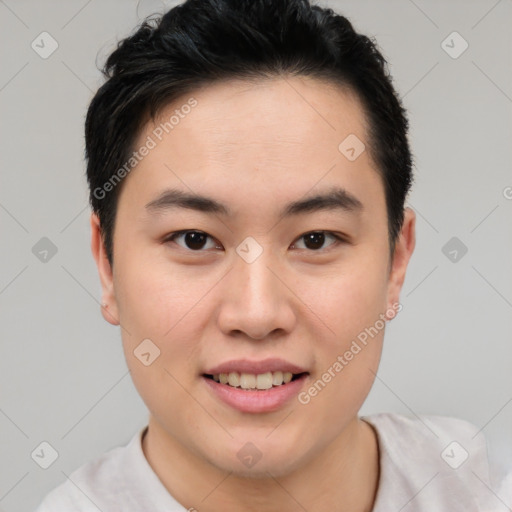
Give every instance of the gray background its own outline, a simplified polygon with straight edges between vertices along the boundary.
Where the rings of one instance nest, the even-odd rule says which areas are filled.
[[[142,17],[162,7],[163,3],[111,0],[39,1],[0,0],[1,65],[0,69],[1,161],[0,215],[2,243],[0,274],[0,510],[11,512],[33,509],[50,489],[63,481],[76,467],[114,447],[125,443],[147,422],[147,413],[130,380],[121,347],[119,328],[108,325],[100,316],[100,285],[89,244],[89,215],[83,157],[83,124],[86,108],[102,77],[95,66]],[[512,175],[511,171],[512,103],[512,4],[511,0],[433,1],[420,0],[372,1],[321,2],[346,15],[360,32],[375,36],[387,60],[411,120],[411,140],[416,162],[416,183],[408,203],[417,213],[417,243],[401,297],[404,309],[397,319],[389,324],[379,375],[361,414],[381,412],[448,415],[466,419],[484,430],[497,473],[512,465],[512,265]],[[31,452],[44,440],[60,453],[56,462],[44,471],[32,460]],[[42,31],[48,31],[60,46],[48,59],[42,59],[30,46]],[[455,30],[470,44],[467,50],[456,59],[447,54],[440,43]],[[42,237],[50,238],[58,252],[44,263],[31,250]],[[441,250],[455,236],[469,251],[453,263]],[[449,41],[453,52],[461,48],[459,40]]]

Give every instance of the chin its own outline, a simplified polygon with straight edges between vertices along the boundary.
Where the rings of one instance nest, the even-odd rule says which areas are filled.
[[[243,443],[235,441],[228,447],[227,446],[214,454],[208,454],[207,458],[211,464],[221,470],[242,478],[265,479],[285,476],[295,471],[300,464],[300,456],[297,452],[296,444],[290,444],[282,442],[276,446],[275,441],[271,443],[268,441],[255,439],[254,443],[250,441]],[[250,440],[250,435],[245,438]],[[227,459],[226,454],[231,454]]]
[[[216,466],[224,472],[228,472],[237,477],[258,480],[262,480],[274,477],[277,478],[283,477],[288,475],[294,471],[297,465],[296,461],[284,460],[276,460],[274,456],[272,461],[261,459],[251,467],[245,467],[237,461],[233,463],[232,461],[223,460]]]

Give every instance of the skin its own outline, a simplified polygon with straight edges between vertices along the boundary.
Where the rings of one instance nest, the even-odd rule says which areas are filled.
[[[135,385],[150,412],[148,432],[143,440],[144,455],[166,488],[185,508],[194,507],[200,512],[263,511],[295,512],[302,507],[310,511],[371,511],[379,485],[379,443],[373,429],[357,415],[372,386],[381,356],[384,328],[306,406],[293,399],[278,411],[266,413],[242,413],[217,400],[200,375],[209,367],[231,359],[280,357],[309,370],[305,391],[349,348],[353,340],[397,302],[415,242],[415,214],[406,207],[404,224],[391,261],[390,256],[384,187],[367,150],[351,162],[337,148],[350,133],[367,142],[365,121],[359,101],[349,92],[312,78],[283,77],[255,82],[231,81],[207,86],[193,92],[198,104],[127,176],[120,192],[114,237],[114,264],[112,269],[106,257],[98,218],[91,214],[92,248],[102,283],[105,320],[121,328],[126,360]],[[335,186],[343,187],[363,203],[361,214],[340,211],[318,211],[284,219],[277,216],[284,204]],[[178,208],[150,215],[144,206],[168,187],[209,196],[227,205],[233,212],[232,218]],[[183,237],[165,242],[166,235],[184,229],[203,231],[210,236],[201,252],[190,248]],[[160,357],[146,367],[133,354],[134,349],[147,337],[160,348]],[[248,235],[257,240],[264,252],[249,265],[234,250]],[[327,234],[323,246],[314,251],[302,235],[319,229],[345,236],[347,241],[339,244]],[[161,118],[144,126],[135,147],[140,147],[156,126],[187,101],[188,96],[164,108]],[[252,468],[245,467],[236,454],[250,440],[263,455]]]

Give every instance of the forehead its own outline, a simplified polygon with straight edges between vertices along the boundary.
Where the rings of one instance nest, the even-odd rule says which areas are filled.
[[[356,135],[362,140],[366,139],[366,121],[358,97],[347,87],[342,88],[329,82],[311,78],[290,76],[277,78],[258,79],[253,81],[233,80],[204,85],[189,95],[183,97],[164,108],[156,120],[147,124],[143,135],[164,129],[163,137],[167,139],[186,139],[187,143],[183,148],[186,152],[193,146],[198,158],[207,154],[211,158],[232,160],[236,153],[241,158],[264,148],[266,152],[257,154],[259,160],[276,158],[283,162],[287,160],[291,162],[307,154],[318,158],[322,154],[332,158],[339,155],[339,144],[350,134]],[[180,122],[169,129],[169,121],[186,107],[192,96],[198,104],[186,114],[173,119]]]
[[[367,150],[350,160],[344,152],[347,140],[368,146],[366,122],[360,102],[351,91],[316,79],[300,77],[281,77],[250,82],[239,80],[210,84],[197,89],[164,107],[157,117],[144,126],[135,145],[137,149],[151,140],[152,148],[129,176],[130,204],[139,197],[145,204],[159,196],[166,189],[175,188],[208,196],[230,205],[237,201],[233,209],[240,211],[244,205],[257,207],[263,199],[280,203],[288,203],[316,187],[323,190],[338,184],[357,197],[368,196],[374,188],[383,197],[383,189]]]

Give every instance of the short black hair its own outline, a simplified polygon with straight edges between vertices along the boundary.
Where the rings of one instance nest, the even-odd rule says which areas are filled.
[[[91,207],[99,218],[107,257],[113,265],[113,235],[118,197],[122,184],[116,185],[126,174],[135,141],[142,128],[173,100],[211,83],[233,79],[253,80],[290,75],[319,78],[352,90],[360,100],[369,129],[367,145],[372,159],[383,181],[388,215],[388,235],[392,254],[403,223],[405,199],[412,183],[412,158],[407,138],[408,120],[400,99],[393,86],[386,61],[373,38],[357,33],[348,19],[329,8],[313,5],[307,0],[186,0],[159,17],[147,17],[136,29],[132,35],[120,41],[108,58],[102,71],[107,80],[99,89],[89,105],[85,125],[85,152]]]

